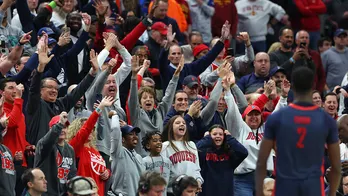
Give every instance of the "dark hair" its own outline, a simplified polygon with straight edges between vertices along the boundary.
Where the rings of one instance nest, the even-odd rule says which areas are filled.
[[[338,103],[338,101],[337,94],[333,92],[330,92],[326,94],[324,98],[324,102],[325,102],[328,96],[335,96],[335,97]]]
[[[323,46],[323,45],[325,41],[332,42],[332,40],[328,37],[321,37],[318,41],[317,43],[318,47],[318,48]]]
[[[123,27],[123,30],[125,35],[131,32],[141,21],[138,17],[134,16],[128,16],[125,20]]]
[[[174,126],[174,122],[178,117],[183,118],[183,117],[179,115],[175,115],[168,121],[164,128],[164,130],[162,134],[162,142],[167,141],[168,141],[170,145],[174,150],[176,152],[178,152],[179,151],[175,144],[172,142],[175,141],[174,135],[173,124]],[[190,151],[189,149],[190,147],[193,151],[194,149],[194,148],[190,146],[188,142],[189,142],[189,136],[187,128],[187,124],[186,126],[186,130],[185,134],[183,138],[183,143],[185,147],[188,151]]]
[[[73,15],[80,16],[82,20],[82,16],[79,12],[75,11],[73,11],[69,13],[66,17],[66,25],[68,25],[70,19]]]
[[[3,78],[5,79],[1,79],[0,82],[0,90],[2,90],[2,92],[5,88],[7,83],[11,82],[15,82],[16,81],[11,78]]]
[[[185,175],[182,175],[175,177],[172,182],[173,192],[175,196],[181,196],[183,191],[187,188],[190,187],[198,188],[199,186],[197,181],[194,177]]]
[[[176,95],[180,93],[183,93],[187,95],[188,96],[186,92],[182,90],[177,90],[175,93],[174,98],[172,103],[174,104],[176,99]]]
[[[45,78],[41,80],[41,85],[40,83],[41,87],[42,88],[43,88],[47,80],[52,80],[56,82],[58,84],[59,84],[57,80],[58,79],[56,79],[52,77],[48,77],[46,78]]]
[[[152,136],[157,135],[159,135],[161,138],[162,136],[161,132],[157,131],[150,131],[152,132],[147,132],[143,138],[142,139],[142,143],[141,141],[144,150],[146,151],[150,151],[151,150],[146,147],[150,142],[150,141],[152,138]]]
[[[222,130],[224,135],[223,143],[222,143],[221,147],[225,153],[229,153],[230,151],[230,146],[227,144],[226,139],[226,134],[224,134],[225,128],[224,126],[223,128],[223,126],[219,124],[214,124],[216,125],[211,126],[208,131],[210,134],[212,130],[216,128],[218,128]]]
[[[21,180],[26,189],[29,189],[28,184],[28,182],[33,182],[35,177],[34,176],[32,172],[35,168],[28,168],[30,169],[26,169],[23,173],[21,177]]]
[[[158,186],[165,185],[163,186],[167,185],[166,180],[162,177],[160,173],[152,171],[147,171],[142,175],[140,177],[138,188],[138,192],[143,193],[148,193],[151,189],[154,186]]]
[[[297,68],[293,71],[291,79],[293,87],[294,92],[298,93],[299,94],[305,94],[312,91],[312,89],[314,81],[314,71],[306,67],[305,67],[302,66]]]
[[[282,36],[284,31],[287,30],[291,30],[293,33],[293,29],[287,26],[282,27],[279,31],[279,36]]]

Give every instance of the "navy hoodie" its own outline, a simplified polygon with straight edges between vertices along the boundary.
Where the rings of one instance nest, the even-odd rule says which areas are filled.
[[[230,135],[225,135],[227,144],[229,145],[229,151],[225,152],[222,148],[219,149],[215,148],[213,141],[210,135],[206,136],[197,143],[197,147],[199,154],[202,178],[205,180],[204,184],[202,186],[202,193],[199,193],[199,196],[225,195],[232,196],[234,195],[234,171],[243,160],[248,156],[248,152],[246,148],[234,138]]]

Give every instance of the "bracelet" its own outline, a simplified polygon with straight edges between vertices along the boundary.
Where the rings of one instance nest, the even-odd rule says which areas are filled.
[[[251,44],[245,46],[247,47],[247,48],[251,46]]]
[[[94,110],[99,114],[100,114],[102,110],[98,107]]]
[[[17,45],[20,46],[24,46],[26,44],[22,44],[19,40]]]
[[[295,64],[296,61],[292,58],[294,57],[292,57],[289,59],[291,63]]]

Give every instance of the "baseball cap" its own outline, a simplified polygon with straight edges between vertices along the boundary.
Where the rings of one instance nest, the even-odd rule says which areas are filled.
[[[47,27],[44,27],[40,29],[39,30],[37,34],[38,36],[42,36],[43,32],[44,32],[48,35],[54,35],[55,34],[53,30],[51,28]]]
[[[199,83],[198,78],[196,76],[190,75],[188,77],[187,75],[184,79],[182,84],[185,86],[189,86],[187,87],[191,88],[195,85],[198,85]]]
[[[153,30],[159,31],[162,35],[167,35],[167,31],[168,31],[166,24],[165,24],[162,22],[155,22],[151,27],[152,31]]]
[[[50,120],[49,125],[50,128],[54,125],[58,123],[60,119],[60,117],[61,116],[57,115],[55,116]],[[66,127],[70,125],[70,122],[68,121],[66,121],[65,125]]]
[[[334,34],[334,37],[337,37],[343,34],[348,35],[346,31],[343,29],[337,29]]]
[[[285,75],[286,75],[286,71],[283,67],[277,66],[278,67],[274,67],[274,68],[270,70],[270,76],[272,76],[276,74],[277,72],[281,72]]]
[[[132,131],[136,131],[134,132],[139,133],[141,131],[140,128],[131,126],[130,125],[126,125],[126,126],[121,127],[122,136],[124,136],[132,132]]]
[[[91,186],[92,184],[87,178],[81,177],[77,177],[76,181],[75,179],[72,186],[72,194],[77,195],[88,195],[96,193],[96,190]]]
[[[48,45],[50,45],[54,43],[58,43],[57,42],[54,38],[48,38]]]
[[[194,58],[195,57],[200,53],[205,50],[208,50],[209,49],[208,46],[207,46],[204,44],[199,44],[201,45],[197,45],[195,48],[194,46],[193,53]]]
[[[243,116],[243,118],[251,112],[253,111],[257,111],[261,113],[261,110],[258,106],[254,105],[249,105],[245,110],[243,113],[242,118]]]

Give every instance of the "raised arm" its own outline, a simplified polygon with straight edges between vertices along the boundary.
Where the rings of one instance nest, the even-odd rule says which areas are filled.
[[[115,42],[115,47],[121,56],[123,60],[123,62],[117,71],[114,75],[114,76],[116,80],[116,84],[121,85],[123,82],[127,77],[131,71],[131,61],[132,57],[126,48],[120,44],[120,43],[117,38]]]
[[[240,134],[240,131],[244,128],[242,127],[247,126],[243,120],[243,119],[238,109],[237,105],[233,96],[230,89],[228,88],[229,89],[225,89],[225,94],[224,98],[226,102],[227,106],[227,112],[225,117],[226,121],[226,127],[230,132],[233,137],[238,138]]]
[[[112,161],[117,161],[118,158],[123,156],[122,155],[123,151],[124,151],[122,145],[122,137],[120,125],[120,120],[117,114],[118,113],[114,111],[110,111],[112,112],[111,114],[113,115],[111,121],[111,134],[110,132],[111,140],[111,150],[110,148],[111,158],[114,160]]]
[[[18,84],[16,87],[16,93],[13,107],[10,113],[8,115],[7,113],[8,119],[8,127],[17,127],[21,119],[23,103],[22,94],[24,90],[24,86],[22,84]]]
[[[233,62],[233,68],[235,68],[236,73],[244,73],[246,70],[249,64],[254,61],[254,51],[250,41],[249,34],[246,32],[240,32],[240,35],[237,36],[237,40],[238,39],[242,40],[245,44],[245,54],[241,56],[235,58]]]
[[[130,116],[130,119],[133,125],[136,125],[139,119],[138,118],[140,113],[140,109],[138,97],[137,77],[137,74],[139,70],[140,70],[142,66],[139,66],[139,60],[138,56],[133,56],[132,59],[132,71],[131,84],[130,95],[128,100],[128,104]]]

